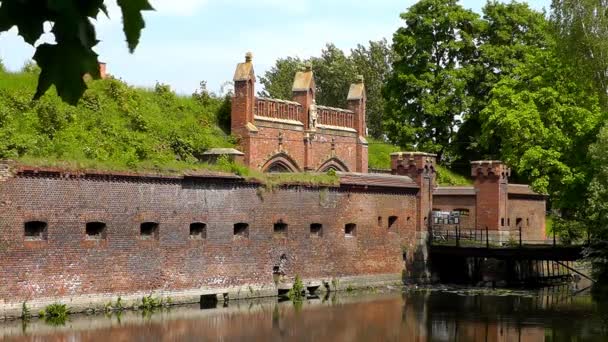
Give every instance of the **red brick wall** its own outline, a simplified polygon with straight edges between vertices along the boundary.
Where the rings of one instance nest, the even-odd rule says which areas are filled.
[[[528,240],[543,240],[546,238],[546,234],[545,230],[546,226],[545,220],[546,204],[544,199],[535,199],[530,197],[526,198],[525,196],[515,196],[509,195],[509,211],[508,216],[511,230],[518,230],[517,219],[521,217],[522,235],[523,239]]]
[[[92,294],[127,294],[139,291],[217,288],[250,284],[273,284],[272,271],[283,253],[287,256],[285,271],[289,278],[298,274],[305,278],[326,278],[362,275],[397,274],[403,271],[402,246],[407,245],[413,253],[415,240],[415,222],[406,218],[416,216],[415,190],[395,190],[388,188],[383,192],[353,190],[345,187],[326,190],[297,187],[266,191],[254,185],[205,179],[101,178],[97,177],[71,178],[62,175],[54,178],[39,176],[9,178],[0,184],[0,205],[3,209],[0,224],[0,298],[10,302],[21,302],[26,300]],[[24,221],[37,220],[48,222],[48,241],[24,242]],[[107,239],[100,242],[86,241],[85,225],[89,220],[107,223]],[[144,241],[139,238],[139,224],[145,221],[157,221],[160,225],[159,240]],[[207,223],[207,240],[189,240],[189,224],[197,221]],[[244,222],[249,224],[249,239],[234,240],[233,223]],[[289,225],[287,238],[273,238],[273,224],[280,219]],[[323,237],[311,237],[308,231],[311,223],[323,223]],[[392,215],[399,217],[396,227],[389,231],[387,227],[378,225],[378,216],[384,222]],[[356,237],[344,237],[344,224],[357,223]]]
[[[301,104],[303,121],[285,120],[254,117],[256,99],[254,94],[255,78],[250,62],[238,64],[235,79],[235,94],[232,101],[231,120],[232,134],[239,137],[239,148],[245,155],[245,163],[250,167],[265,171],[275,158],[288,156],[293,162],[295,171],[317,171],[334,159],[337,170],[367,173],[368,154],[367,143],[363,137],[366,136],[365,123],[365,97],[351,104],[359,130],[355,130],[351,127],[342,127],[335,129],[319,126],[315,128],[309,127],[309,108],[315,96],[314,87],[314,77],[310,77],[309,90],[293,92],[293,100]],[[250,71],[250,74],[244,75],[243,70]]]
[[[433,210],[448,211],[453,211],[457,209],[469,209],[469,216],[460,216],[460,222],[459,226],[465,229],[469,228],[474,229],[476,228],[476,196],[449,196],[433,195]]]

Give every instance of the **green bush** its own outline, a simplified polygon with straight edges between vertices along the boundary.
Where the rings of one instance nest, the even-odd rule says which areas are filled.
[[[296,275],[293,286],[289,291],[288,294],[288,298],[294,302],[302,302],[305,297],[305,288],[303,283],[299,275]]]
[[[62,166],[95,168],[115,170],[176,170],[206,168],[199,161],[204,151],[217,147],[234,147],[234,142],[219,126],[222,121],[225,125],[227,112],[229,121],[230,103],[224,98],[219,98],[211,94],[203,101],[175,94],[169,86],[158,83],[153,90],[132,87],[119,80],[109,79],[89,82],[89,87],[75,108],[61,101],[54,91],[50,91],[38,101],[31,101],[36,88],[38,69],[28,65],[20,73],[10,73],[0,70],[0,158],[15,159],[41,166]]]
[[[69,314],[69,310],[66,304],[55,303],[47,306],[39,312],[39,316],[45,320],[45,322],[51,325],[64,325],[67,319]]]

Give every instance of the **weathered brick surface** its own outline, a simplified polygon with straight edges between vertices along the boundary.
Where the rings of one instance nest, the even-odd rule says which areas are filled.
[[[536,198],[521,196],[520,197],[509,195],[508,205],[509,205],[508,221],[512,230],[518,230],[520,224],[522,229],[522,238],[525,240],[542,240],[546,239],[546,225],[545,221],[546,203],[544,198]]]
[[[55,177],[40,175],[10,177],[0,184],[0,203],[4,203],[0,223],[0,302],[11,303],[43,298],[72,297],[97,294],[122,294],[158,290],[205,289],[252,284],[273,284],[273,267],[279,264],[283,254],[287,259],[283,266],[288,277],[320,278],[329,280],[335,277],[382,274],[399,274],[403,269],[402,248],[405,244],[413,253],[415,241],[416,189],[355,190],[347,187],[324,189],[287,187],[272,191],[266,191],[254,185],[217,180],[180,178],[74,177],[59,174]],[[24,241],[24,222],[33,220],[48,222],[48,241]],[[107,223],[107,239],[100,241],[86,240],[85,225],[89,220]],[[139,224],[147,221],[159,222],[159,240],[140,240]],[[190,240],[189,225],[194,222],[207,223],[207,238],[203,240]],[[249,223],[249,239],[234,239],[233,225],[239,222]],[[279,220],[289,224],[286,238],[273,237],[273,224]],[[323,223],[322,237],[312,237],[309,231],[311,223]],[[391,229],[377,223],[380,216],[386,225],[388,216],[398,216],[398,224]],[[344,224],[357,223],[356,237],[345,237]]]

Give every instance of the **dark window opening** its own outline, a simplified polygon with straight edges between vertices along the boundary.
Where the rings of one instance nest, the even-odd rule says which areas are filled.
[[[86,223],[86,235],[87,239],[95,240],[99,240],[107,238],[106,237],[106,224],[101,222],[90,222]]]
[[[356,224],[352,223],[350,223],[345,225],[345,236],[355,236],[356,234]]]
[[[391,229],[396,228],[396,225],[398,218],[397,216],[390,216],[388,220],[388,229]]]
[[[380,228],[382,225],[382,217],[380,216],[379,215],[377,221],[379,222],[377,223]]]
[[[158,223],[154,222],[145,222],[140,225],[140,237],[145,240],[158,239],[159,225]]]
[[[316,223],[314,223],[310,225],[310,232],[311,236],[322,236],[322,228],[323,228],[322,224]]]
[[[510,218],[508,218],[507,221],[507,226],[510,226]]]
[[[24,235],[26,240],[47,240],[47,223],[40,221],[31,221],[25,223],[24,228]]]
[[[207,236],[206,231],[206,224],[204,223],[197,222],[195,223],[190,224],[190,239],[199,240],[206,239]]]
[[[516,218],[516,227],[521,227],[522,225],[523,219],[521,218]]]
[[[506,225],[504,224],[505,222],[504,218],[501,218],[501,226],[502,226]]]
[[[249,236],[249,225],[246,223],[238,223],[234,225],[234,236],[237,238],[248,238]]]
[[[411,217],[407,217],[407,218],[408,223],[411,219]]]
[[[278,221],[278,222],[274,224],[273,233],[274,231],[274,236],[279,237],[283,237],[287,236],[288,226],[288,225],[281,220]]]

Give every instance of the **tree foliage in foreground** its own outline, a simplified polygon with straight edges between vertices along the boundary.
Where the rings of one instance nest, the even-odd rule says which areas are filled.
[[[34,0],[1,0],[0,5],[0,33],[15,27],[26,42],[33,46],[45,32],[44,23],[50,23],[55,42],[37,45],[33,58],[41,68],[36,91],[34,95],[35,100],[41,98],[51,86],[55,86],[58,95],[66,102],[75,105],[87,89],[83,76],[89,74],[95,79],[100,78],[97,55],[93,50],[98,42],[96,31],[91,19],[97,19],[101,12],[108,16],[107,9],[103,0],[91,0],[87,1],[69,0],[44,1]],[[141,31],[145,25],[141,12],[153,9],[147,0],[117,0],[117,4],[121,8],[123,17],[123,29],[129,49],[133,53],[139,42]]]

